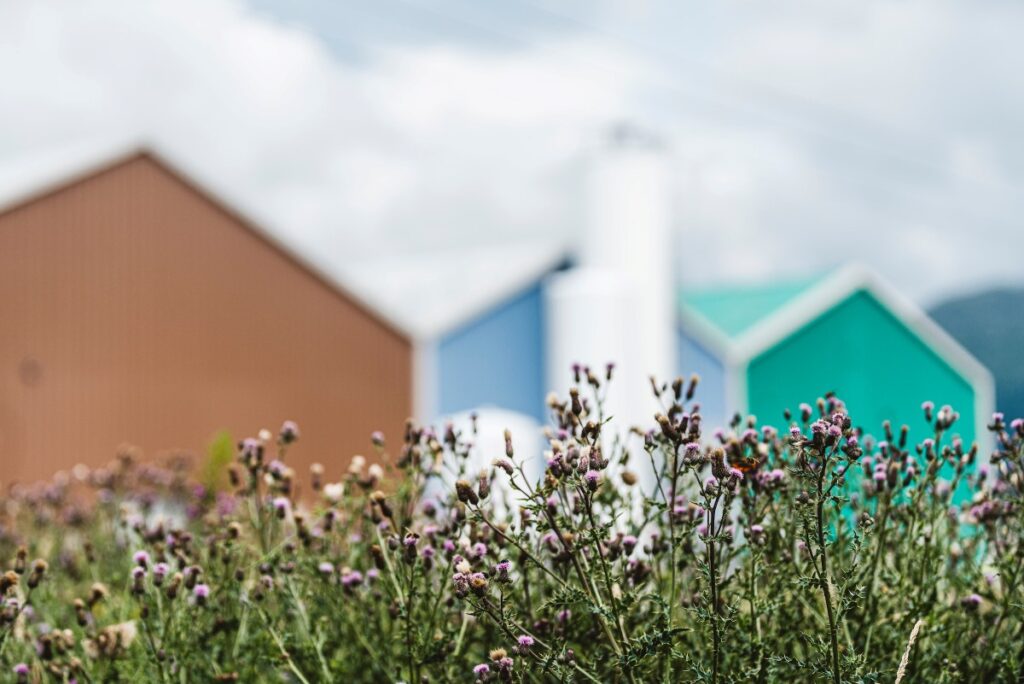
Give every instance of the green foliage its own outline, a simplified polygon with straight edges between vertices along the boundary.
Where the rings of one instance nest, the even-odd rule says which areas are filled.
[[[229,432],[221,431],[214,438],[209,445],[206,458],[202,463],[198,477],[201,484],[210,492],[219,492],[224,490],[228,483],[228,470],[234,458],[236,447],[236,443]]]
[[[993,417],[991,466],[975,467],[978,451],[955,438],[955,411],[922,407],[933,436],[911,446],[905,432],[882,426],[885,442],[864,440],[839,399],[829,396],[799,410],[783,431],[739,418],[712,440],[705,439],[693,380],[653,388],[663,408],[648,428],[618,434],[602,414],[610,369],[602,379],[582,368],[568,399],[551,399],[546,472],[539,482],[529,478],[508,434],[504,454],[476,454],[476,431],[432,430],[411,424],[394,453],[375,434],[373,464],[357,457],[345,473],[311,472],[313,498],[297,502],[288,456],[299,433],[287,422],[276,440],[243,440],[236,454],[227,435],[217,439],[196,488],[184,470],[139,463],[126,451],[114,466],[9,491],[0,504],[0,666],[7,682],[436,682],[455,681],[536,682],[965,682],[1018,681],[1024,671],[1024,542],[1019,514],[1024,458],[1024,423]],[[951,493],[967,488],[964,504]],[[215,477],[227,469],[229,487]]]

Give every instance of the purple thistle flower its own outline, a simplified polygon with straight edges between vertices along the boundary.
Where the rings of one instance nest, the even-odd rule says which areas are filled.
[[[210,594],[210,588],[208,585],[200,583],[201,584],[196,584],[192,591],[196,604],[200,606],[204,606]]]
[[[244,461],[254,460],[258,457],[262,447],[262,445],[258,439],[252,438],[247,438],[242,441],[240,449],[240,456]]]
[[[150,555],[144,550],[139,550],[133,555],[133,559],[136,564],[143,568],[147,568],[150,561]]]
[[[318,570],[321,574],[325,575],[329,575],[333,574],[334,570],[334,565],[329,562],[325,561],[318,564]]]
[[[29,674],[30,670],[29,666],[25,663],[22,662],[15,665],[12,669],[14,673],[19,676],[26,676]]]
[[[591,491],[595,491],[597,488],[601,477],[599,472],[595,470],[589,470],[584,474],[584,479],[588,487]]]
[[[351,589],[360,585],[363,581],[363,577],[362,573],[356,570],[354,570],[342,575],[341,580],[342,585],[347,589]],[[369,579],[376,579],[379,575],[375,568],[368,572]]]
[[[299,430],[297,425],[294,421],[286,420],[282,425],[279,435],[279,438],[282,444],[290,444],[298,440],[299,436]]]
[[[535,641],[533,637],[525,634],[519,636],[517,640],[518,642],[519,651],[522,653],[526,652],[534,645]]]
[[[638,543],[637,537],[633,535],[626,535],[622,541],[623,547],[628,555],[629,553],[630,555]]]
[[[455,594],[459,597],[465,597],[469,589],[469,579],[467,575],[461,572],[457,572],[453,574],[452,578]]]
[[[976,611],[980,606],[982,602],[982,597],[975,593],[973,593],[961,599],[961,604],[963,608],[969,611]]]
[[[481,572],[475,572],[469,575],[469,580],[471,588],[477,593],[481,595],[486,592],[487,584],[487,578],[485,574]]]
[[[490,669],[489,665],[485,663],[477,664],[473,669],[473,673],[478,679],[482,679],[486,677],[490,674]]]

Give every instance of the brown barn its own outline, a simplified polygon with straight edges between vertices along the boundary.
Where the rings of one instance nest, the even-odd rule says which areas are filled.
[[[267,428],[276,431],[284,419],[296,420],[303,434],[292,464],[301,475],[313,461],[326,464],[329,477],[339,473],[350,455],[368,450],[370,432],[380,429],[395,437],[412,409],[412,349],[407,337],[152,152],[139,149],[0,209],[0,484],[37,480],[78,463],[105,464],[123,441],[138,445],[150,456],[182,448],[202,457],[214,436],[224,429],[237,439]]]

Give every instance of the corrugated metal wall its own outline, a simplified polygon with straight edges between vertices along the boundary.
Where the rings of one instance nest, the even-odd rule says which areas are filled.
[[[352,453],[367,452],[370,431],[382,428],[397,443],[403,421],[411,413],[411,348],[408,340],[293,261],[226,210],[147,155],[142,154],[0,215],[0,484],[33,480],[81,462],[97,465],[107,462],[120,442],[136,443],[150,455],[179,448],[202,453],[217,431],[228,430],[238,439],[264,427],[276,430],[284,418],[298,421],[303,434],[290,459],[304,480],[308,464],[318,460],[328,466],[328,477],[338,474]]]

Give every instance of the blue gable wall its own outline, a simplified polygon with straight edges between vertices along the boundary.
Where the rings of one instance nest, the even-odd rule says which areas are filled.
[[[696,400],[701,403],[705,432],[709,435],[716,427],[723,427],[728,421],[726,402],[726,381],[724,365],[718,357],[680,328],[678,334],[678,357],[677,362],[680,375],[686,377],[696,372],[701,378],[696,395]]]
[[[538,281],[534,286],[445,336],[439,342],[437,354],[438,408],[441,416],[485,406],[494,406],[520,412],[545,423],[545,332],[542,287]]]

